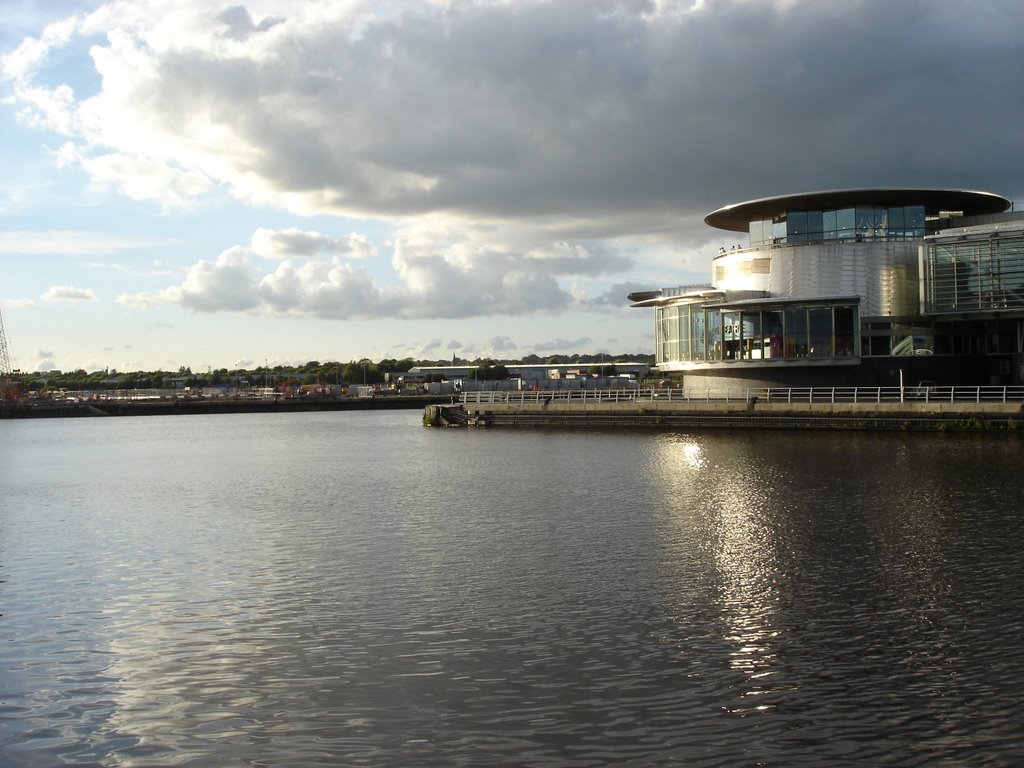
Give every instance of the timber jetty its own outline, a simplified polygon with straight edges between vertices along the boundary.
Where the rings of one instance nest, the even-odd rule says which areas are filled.
[[[352,410],[418,409],[437,403],[451,403],[451,396],[419,396],[383,395],[371,397],[317,396],[285,398],[233,398],[229,397],[136,399],[129,397],[104,397],[70,401],[28,400],[12,403],[0,403],[0,418],[42,418],[219,414],[232,413],[285,413]]]
[[[458,403],[428,405],[424,412],[424,425],[440,427],[630,428],[707,429],[772,428],[831,430],[975,431],[994,430],[1024,430],[1024,387],[910,387],[751,389],[698,393],[669,388],[642,389],[498,392],[462,392]]]

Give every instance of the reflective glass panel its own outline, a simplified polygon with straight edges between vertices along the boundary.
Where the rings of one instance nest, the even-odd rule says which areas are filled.
[[[694,306],[692,316],[692,360],[701,361],[705,359],[705,312],[700,306]]]
[[[742,337],[741,352],[743,359],[762,359],[762,346],[760,312],[754,312],[743,312],[741,316],[741,323]]]
[[[783,357],[783,310],[762,311],[762,322],[763,354],[766,359],[777,359]]]
[[[784,309],[784,350],[786,358],[797,358],[806,357],[808,348],[807,329],[807,308],[799,307]]]
[[[808,310],[808,324],[810,343],[810,348],[808,353],[809,357],[829,357],[832,353],[832,307],[812,308]]]
[[[904,220],[905,236],[913,238],[923,237],[925,233],[925,211],[923,206],[909,206],[904,209]]]
[[[773,240],[778,243],[785,243],[787,235],[787,227],[785,219],[779,221],[773,222]]]
[[[742,329],[740,318],[740,312],[730,311],[724,311],[722,317],[723,360],[733,360],[740,359],[740,348]]]
[[[857,326],[857,308],[852,306],[838,306],[834,308],[835,344],[835,357],[844,357],[856,354],[856,347],[855,342]]]
[[[678,352],[680,360],[690,360],[690,313],[691,307],[686,305],[679,307],[678,329],[679,341],[679,347]]]
[[[718,309],[706,310],[705,317],[706,322],[707,354],[707,360],[712,361],[722,360],[721,320],[721,315]]]
[[[837,211],[824,211],[822,217],[823,235],[824,239],[836,239],[837,221]]]
[[[836,211],[837,221],[837,237],[842,238],[852,238],[854,234],[855,222],[855,212],[852,207],[847,209],[841,209]]]

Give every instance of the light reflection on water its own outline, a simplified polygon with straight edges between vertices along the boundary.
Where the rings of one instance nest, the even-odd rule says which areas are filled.
[[[1024,750],[1014,711],[1022,681],[1022,606],[1020,442],[1015,438],[793,434],[682,434],[425,430],[414,412],[3,423],[11,457],[0,466],[0,755],[2,764],[243,765],[807,765],[934,764],[1011,765]]]

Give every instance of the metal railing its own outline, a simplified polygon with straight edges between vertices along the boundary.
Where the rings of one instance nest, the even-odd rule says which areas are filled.
[[[751,388],[687,390],[668,388],[592,389],[536,391],[532,390],[463,392],[460,399],[463,404],[530,404],[541,405],[555,403],[616,403],[652,401],[664,401],[686,403],[759,402],[797,404],[806,403],[1024,403],[1024,386],[935,386],[931,387],[833,387]]]

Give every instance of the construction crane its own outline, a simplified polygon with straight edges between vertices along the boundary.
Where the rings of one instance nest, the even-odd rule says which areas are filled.
[[[20,392],[20,387],[13,377],[14,372],[11,365],[3,319],[2,311],[0,311],[0,402],[12,402],[18,399]]]

